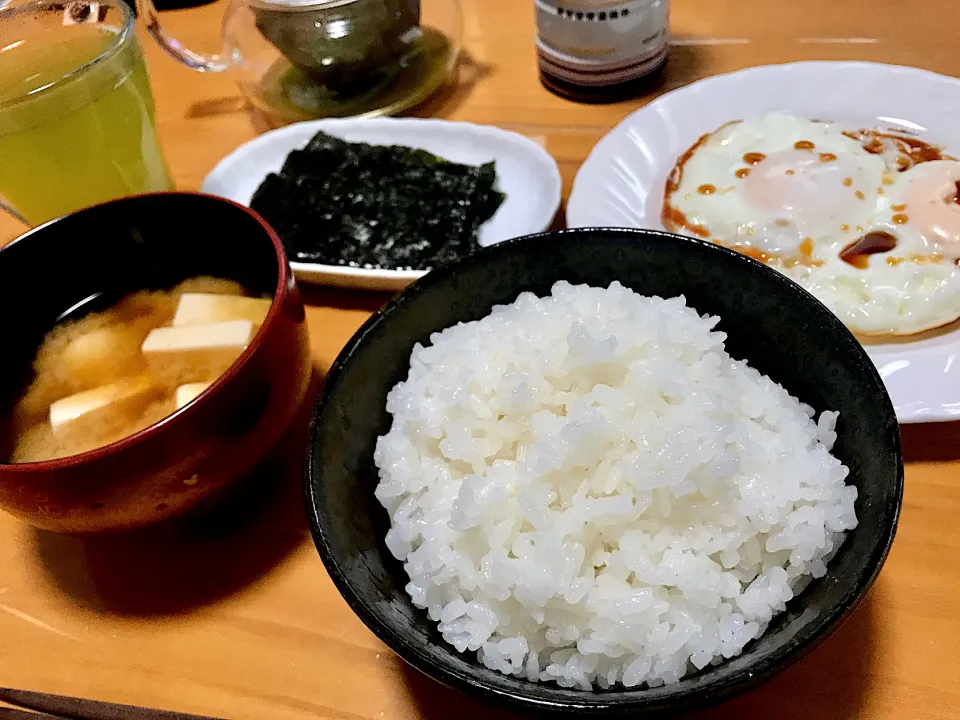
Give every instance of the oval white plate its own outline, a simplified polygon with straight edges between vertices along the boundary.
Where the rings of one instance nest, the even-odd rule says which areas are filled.
[[[448,160],[474,165],[496,161],[497,187],[507,195],[498,212],[480,229],[479,244],[485,247],[515,237],[547,230],[560,206],[561,178],[556,161],[535,142],[519,134],[488,126],[431,119],[405,118],[378,118],[373,119],[330,119],[297,123],[268,132],[241,146],[221,161],[204,180],[200,191],[221,196],[248,206],[255,191],[267,174],[279,171],[288,153],[304,146],[319,130],[348,141],[385,145],[402,145],[427,150]],[[397,291],[423,275],[425,271],[371,270],[310,263],[290,262],[296,277],[304,282],[373,290]]]
[[[960,154],[960,80],[913,68],[858,62],[804,62],[759,67],[706,79],[667,94],[627,117],[597,144],[577,174],[566,212],[569,227],[610,226],[663,229],[660,219],[665,181],[676,160],[697,138],[730,120],[759,116],[774,109],[814,119],[836,120],[852,127],[889,128],[913,133]],[[960,420],[960,335],[957,331],[935,338],[908,343],[867,346],[867,350],[877,366],[892,397],[900,423]]]

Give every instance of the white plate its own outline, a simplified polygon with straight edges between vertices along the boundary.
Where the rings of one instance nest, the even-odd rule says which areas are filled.
[[[666,178],[678,158],[700,135],[713,130],[729,120],[758,116],[775,109],[809,118],[840,121],[852,127],[876,127],[915,132],[927,140],[960,154],[960,80],[913,68],[858,62],[805,62],[754,68],[709,78],[667,94],[627,117],[598,143],[577,174],[566,212],[569,227],[612,226],[662,229],[660,215]],[[960,420],[960,342],[960,331],[932,339],[898,344],[867,346],[867,350],[883,376],[901,423]]]
[[[521,135],[494,127],[430,119],[404,118],[378,118],[374,119],[330,119],[297,123],[268,132],[241,146],[221,161],[204,180],[201,190],[248,205],[255,191],[266,175],[279,170],[290,151],[301,148],[320,130],[348,141],[385,145],[397,144],[426,150],[451,161],[475,165],[496,161],[497,187],[507,195],[499,210],[480,230],[479,245],[487,246],[512,238],[545,230],[550,226],[559,206],[561,194],[561,177],[555,160],[535,142]],[[309,263],[290,262],[296,277],[301,281],[342,287],[392,291],[399,290],[425,273],[421,271],[372,270]]]

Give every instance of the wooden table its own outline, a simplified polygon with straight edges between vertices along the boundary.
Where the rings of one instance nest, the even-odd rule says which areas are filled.
[[[0,684],[233,718],[383,720],[486,717],[491,709],[420,676],[387,650],[354,616],[330,582],[310,540],[300,502],[301,429],[294,431],[265,478],[267,489],[232,510],[180,529],[141,533],[126,539],[78,539],[36,531],[0,515]],[[464,0],[466,58],[459,87],[420,109],[419,114],[500,125],[539,139],[559,161],[567,195],[573,176],[593,144],[615,123],[655,95],[702,77],[754,65],[809,59],[860,59],[912,65],[960,76],[956,5],[945,0],[908,4],[894,0],[729,0],[675,0],[671,18],[675,42],[662,89],[636,101],[606,106],[575,105],[548,94],[536,80],[532,2],[528,0]],[[700,718],[859,718],[899,720],[960,716],[960,425],[905,427],[906,491],[899,534],[887,564],[869,596],[842,629],[813,654],[759,690],[702,714]],[[147,43],[163,144],[179,186],[196,189],[217,160],[264,128],[246,108],[230,76],[201,76],[181,67]],[[322,371],[383,296],[306,289],[316,362]],[[167,27],[189,46],[215,49],[223,4],[163,14]],[[0,220],[0,241],[13,237],[20,229],[8,219]]]

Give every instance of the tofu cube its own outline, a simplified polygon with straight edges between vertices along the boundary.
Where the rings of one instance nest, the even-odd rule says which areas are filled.
[[[240,296],[199,293],[185,293],[180,298],[172,326],[196,325],[234,320],[249,320],[259,327],[263,323],[271,304],[270,300]]]
[[[151,331],[143,343],[141,349],[151,371],[169,387],[198,382],[207,382],[222,375],[245,349],[257,331],[251,320],[234,320],[225,322],[157,328]]]
[[[138,415],[153,401],[159,397],[159,390],[148,378],[139,377],[120,381],[65,397],[52,403],[49,409],[50,424],[53,432],[57,438],[76,437],[114,429],[125,424],[124,420]]]
[[[211,385],[213,381],[203,382],[190,383],[179,386],[176,390],[175,396],[177,409],[181,408],[192,401]]]

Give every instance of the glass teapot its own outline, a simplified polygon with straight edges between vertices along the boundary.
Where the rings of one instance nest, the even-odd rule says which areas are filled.
[[[272,119],[281,123],[320,117],[359,116],[397,113],[424,100],[447,80],[457,63],[463,20],[458,0],[229,0],[222,26],[222,51],[215,56],[191,51],[164,30],[153,0],[135,0],[148,32],[171,57],[200,72],[234,71],[244,95]]]

